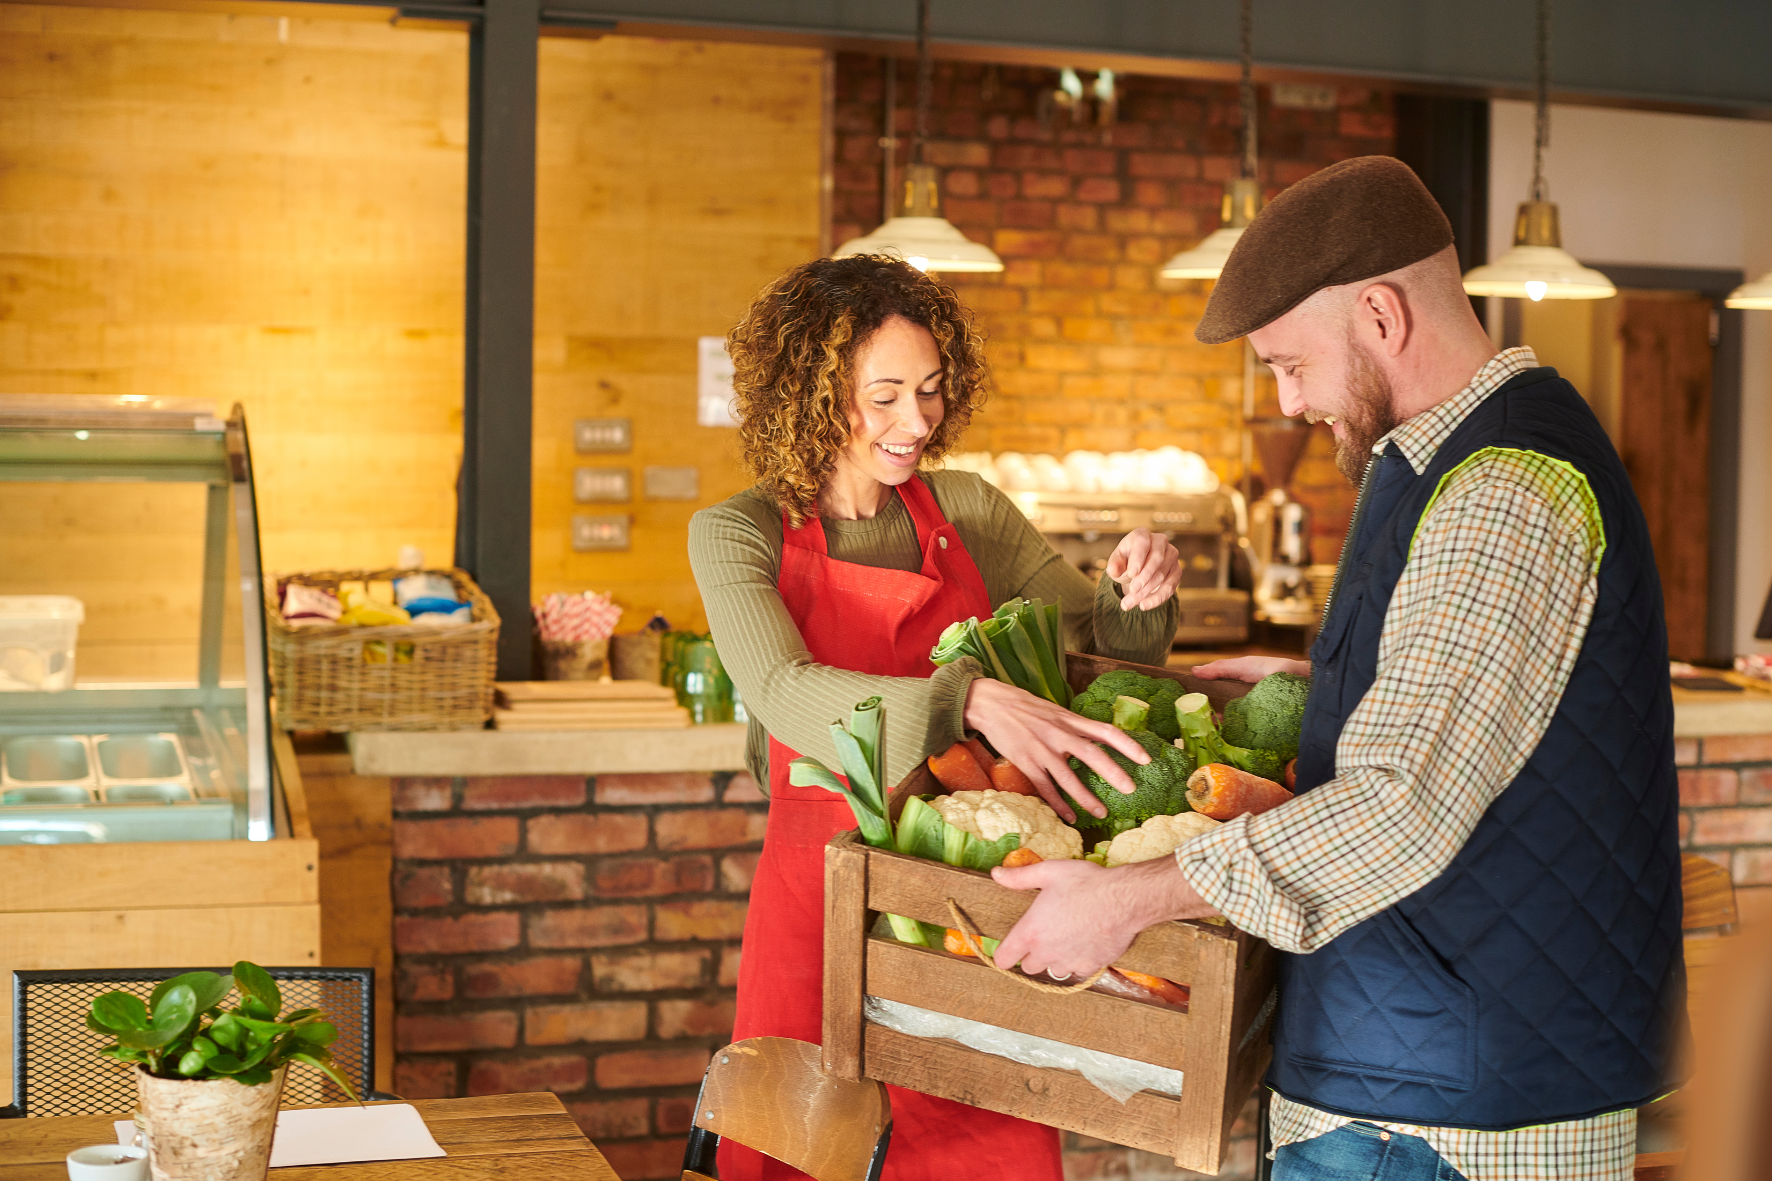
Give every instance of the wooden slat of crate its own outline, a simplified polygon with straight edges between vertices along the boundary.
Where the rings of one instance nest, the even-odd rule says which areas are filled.
[[[1135,1094],[1123,1106],[1078,1073],[1024,1065],[943,1039],[918,1038],[872,1024],[865,1029],[868,1076],[894,1085],[1009,1114],[1043,1124],[1170,1156],[1174,1155],[1176,1129],[1181,1105],[1177,1100],[1146,1091]],[[1200,1171],[1216,1172],[1217,1159]],[[1183,1079],[1184,1097],[1191,1080]]]
[[[945,902],[951,897],[988,938],[1002,939],[1033,903],[1035,893],[1008,890],[995,884],[988,874],[951,867],[934,861],[868,848],[867,908],[876,912],[899,914],[948,928],[954,924]],[[1191,923],[1163,923],[1144,930],[1118,963],[1129,968],[1191,985],[1201,970],[1202,949],[1218,943],[1235,943],[1235,934],[1227,928]]]
[[[1098,656],[1066,652],[1066,674],[1073,693],[1080,693],[1099,676],[1110,671],[1131,670],[1153,678],[1174,680],[1183,685],[1186,691],[1204,693],[1209,699],[1213,709],[1221,711],[1227,701],[1246,695],[1254,686],[1250,683],[1226,680],[1204,680],[1175,668],[1141,665]]]
[[[1091,990],[1067,997],[1026,990],[1008,1010],[1003,1007],[995,973],[984,964],[882,938],[870,938],[866,945],[868,995],[1050,1039],[1061,1030],[1064,1043],[1171,1068],[1182,1059],[1186,1033],[1186,1011],[1159,1007]]]

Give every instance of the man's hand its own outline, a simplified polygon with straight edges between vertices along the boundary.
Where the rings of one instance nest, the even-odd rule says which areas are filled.
[[[1136,608],[1151,610],[1160,607],[1174,595],[1181,577],[1178,550],[1164,538],[1140,526],[1124,536],[1109,557],[1105,572],[1121,589],[1121,610],[1128,611]]]
[[[1310,662],[1270,657],[1246,656],[1220,660],[1192,667],[1191,672],[1195,677],[1210,680],[1236,680],[1252,683],[1258,682],[1268,675],[1283,672],[1309,677],[1313,671]]]
[[[1018,869],[995,868],[993,878],[1000,884],[1013,889],[1041,891],[1030,909],[1002,941],[994,958],[1000,967],[1019,965],[1025,973],[1049,972],[1058,978],[1084,978],[1121,957],[1140,931],[1162,920],[1206,917],[1219,913],[1198,895],[1180,872],[1173,857],[1162,858],[1107,870],[1085,860],[1053,860]]]

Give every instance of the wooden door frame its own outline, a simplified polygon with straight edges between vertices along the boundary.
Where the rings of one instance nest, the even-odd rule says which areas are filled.
[[[1746,280],[1741,270],[1586,263],[1605,274],[1620,289],[1694,291],[1710,300],[1718,321],[1712,357],[1711,410],[1709,456],[1709,519],[1708,532],[1706,658],[1729,661],[1734,655],[1740,484],[1743,340],[1743,312],[1723,307],[1727,294]]]

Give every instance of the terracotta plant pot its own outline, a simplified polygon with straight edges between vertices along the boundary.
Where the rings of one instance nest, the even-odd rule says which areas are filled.
[[[244,1086],[230,1079],[193,1080],[157,1078],[138,1068],[137,1080],[140,1109],[146,1120],[150,1151],[149,1160],[153,1181],[263,1181],[266,1175],[287,1066],[283,1066],[264,1085]]]

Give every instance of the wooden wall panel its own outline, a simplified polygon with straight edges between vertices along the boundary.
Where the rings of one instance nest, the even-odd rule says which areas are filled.
[[[760,287],[789,266],[818,254],[823,58],[818,51],[750,45],[607,38],[543,40],[540,64],[533,561],[534,591],[608,590],[628,608],[623,626],[633,628],[657,607],[677,626],[705,627],[684,549],[688,516],[749,484],[737,462],[735,430],[695,426],[697,336],[724,334]],[[574,511],[633,513],[633,546],[627,553],[573,553],[567,531]],[[580,465],[631,466],[636,499],[629,505],[574,506],[571,470]],[[631,417],[635,443],[632,455],[579,457],[571,446],[574,417]],[[648,464],[698,466],[701,496],[694,502],[640,500],[641,471]]]
[[[181,395],[244,403],[254,440],[265,563],[273,569],[388,564],[407,541],[446,561],[451,551],[460,424],[465,170],[466,35],[354,22],[0,4],[0,392]],[[158,512],[165,493],[130,485],[109,513],[80,523],[90,583],[126,581],[137,601],[131,609],[98,585],[85,638],[122,641],[150,603],[158,626],[195,615],[197,586],[154,560],[131,518]],[[0,542],[11,556],[33,553],[32,523],[48,526],[68,493],[0,485]],[[0,593],[43,589],[66,573],[13,560]],[[168,676],[191,663],[180,650]]]

